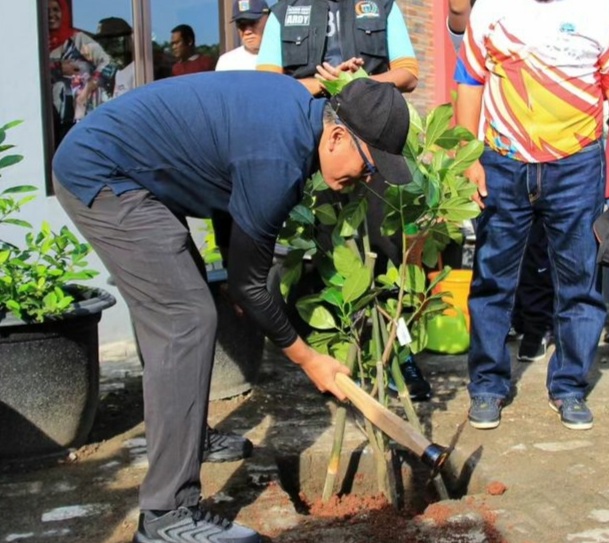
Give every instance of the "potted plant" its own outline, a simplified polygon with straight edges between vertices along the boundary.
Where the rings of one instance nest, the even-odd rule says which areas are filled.
[[[43,222],[39,231],[34,233],[32,225],[17,216],[22,206],[32,200],[35,187],[20,184],[0,192],[0,227],[12,226],[26,230],[24,245],[20,247],[0,238],[0,435],[0,459],[23,458],[61,452],[84,443],[92,426],[97,407],[99,386],[98,325],[102,310],[115,304],[115,299],[104,290],[84,287],[75,283],[93,277],[98,273],[87,268],[86,258],[91,248],[82,242],[65,226],[55,233],[47,222]],[[20,123],[13,122],[0,127],[0,171],[22,161],[22,155],[9,154],[14,145],[5,144],[6,131]]]
[[[390,186],[383,196],[386,208],[383,231],[386,235],[401,234],[403,251],[400,265],[389,264],[384,273],[374,274],[375,255],[370,250],[366,218],[367,198],[354,198],[346,205],[316,204],[316,194],[326,188],[319,174],[307,183],[304,202],[293,210],[283,235],[283,242],[291,248],[283,263],[282,292],[284,296],[300,281],[306,256],[313,261],[322,281],[320,288],[297,301],[296,308],[311,330],[308,340],[313,347],[344,361],[363,388],[383,403],[387,403],[389,381],[393,381],[409,422],[421,429],[400,369],[400,361],[426,348],[428,322],[446,310],[448,292],[433,292],[450,271],[447,266],[432,281],[428,281],[423,266],[434,267],[438,260],[438,256],[451,239],[459,241],[461,221],[475,217],[480,211],[470,197],[476,189],[462,174],[481,154],[482,146],[465,128],[451,127],[452,109],[450,103],[434,108],[424,120],[411,108],[411,126],[403,154],[413,174],[413,181],[405,186]],[[387,438],[366,422],[368,438],[376,459],[379,488],[392,503],[396,503]],[[344,407],[338,407],[335,423],[335,438],[322,499],[327,500],[332,496],[342,444],[346,411]],[[332,248],[323,250],[316,239],[316,225],[320,223],[332,227]],[[345,74],[336,82],[326,85],[330,93],[338,92],[352,77],[366,77],[365,72],[354,75]],[[363,183],[357,190],[369,190]]]

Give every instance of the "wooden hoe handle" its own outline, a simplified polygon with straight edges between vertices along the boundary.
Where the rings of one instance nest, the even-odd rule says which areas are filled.
[[[388,409],[364,391],[345,374],[337,373],[335,381],[339,388],[369,421],[398,443],[414,452],[418,456],[422,458],[432,443],[406,421]]]

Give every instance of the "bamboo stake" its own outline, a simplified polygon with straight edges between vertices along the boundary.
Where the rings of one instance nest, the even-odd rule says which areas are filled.
[[[342,448],[346,423],[347,410],[346,406],[340,405],[337,409],[335,417],[335,425],[333,443],[322,493],[322,503],[326,503],[333,494],[334,487],[339,468]],[[365,265],[373,275],[374,266],[376,259],[376,254],[370,251],[366,225],[365,233],[363,243],[365,249]],[[348,352],[346,365],[352,373],[358,353],[358,345],[352,344]],[[360,373],[363,379],[363,374],[360,366]]]
[[[327,471],[322,494],[322,503],[326,503],[333,494],[334,485],[338,473],[346,423],[347,409],[346,405],[340,405],[337,409],[335,417],[335,424],[333,444],[328,464]],[[346,364],[350,371],[353,371],[357,354],[357,346],[352,344],[348,352]]]

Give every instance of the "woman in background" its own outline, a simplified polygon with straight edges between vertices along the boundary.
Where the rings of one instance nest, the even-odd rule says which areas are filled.
[[[57,146],[72,126],[103,101],[103,88],[106,83],[113,79],[115,68],[109,56],[97,42],[84,32],[73,28],[71,14],[66,0],[49,0],[48,7],[49,37],[49,47],[55,135],[55,145]]]

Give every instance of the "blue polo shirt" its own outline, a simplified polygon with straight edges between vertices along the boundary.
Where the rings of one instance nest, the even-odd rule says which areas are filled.
[[[144,187],[177,214],[195,217],[209,217],[213,209],[228,211],[241,228],[254,239],[262,241],[275,237],[291,210],[301,199],[305,180],[318,169],[318,146],[323,127],[322,117],[325,100],[314,99],[300,83],[289,77],[276,74],[249,71],[245,72],[210,72],[166,79],[133,90],[96,109],[75,126],[63,140],[54,157],[53,169],[59,181],[86,205],[90,205],[102,188],[108,186],[118,195],[126,191]]]

